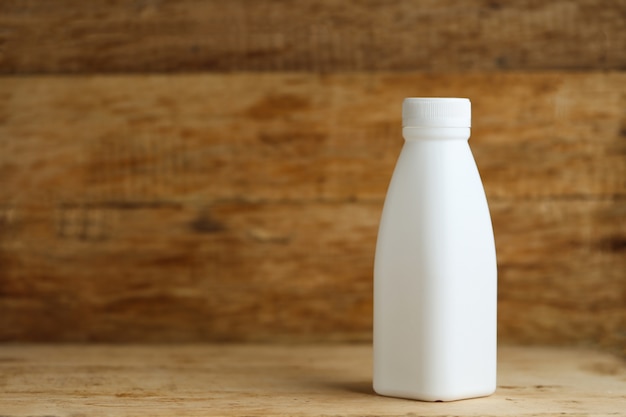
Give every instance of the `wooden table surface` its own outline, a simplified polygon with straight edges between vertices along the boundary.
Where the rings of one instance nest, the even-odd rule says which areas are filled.
[[[144,345],[2,345],[0,349],[0,416],[81,416],[85,415],[128,416],[320,416],[553,416],[626,416],[626,363],[610,354],[586,350],[528,347],[501,347],[499,353],[499,378],[497,393],[486,398],[444,403],[430,403],[381,397],[373,393],[371,386],[371,347],[367,345],[186,345],[182,346]]]

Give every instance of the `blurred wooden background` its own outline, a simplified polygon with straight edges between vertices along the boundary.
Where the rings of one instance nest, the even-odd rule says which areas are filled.
[[[491,206],[499,260],[499,334],[501,342],[588,345],[620,351],[626,343],[626,0],[552,1],[449,0],[381,1],[151,1],[3,0],[0,5],[0,341],[190,342],[195,341],[367,341],[371,339],[373,253],[378,222],[388,182],[401,145],[400,106],[405,96],[469,96],[473,104],[472,145]]]

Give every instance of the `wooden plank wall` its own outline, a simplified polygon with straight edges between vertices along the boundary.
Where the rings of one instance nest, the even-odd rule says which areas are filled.
[[[474,124],[471,141],[492,209],[499,260],[499,335],[502,342],[592,345],[618,351],[626,345],[626,43],[625,1],[354,1],[142,1],[127,2],[58,0],[0,2],[0,341],[188,342],[193,341],[370,341],[371,337],[373,252],[379,216],[391,172],[401,146],[400,105],[404,96],[464,96],[472,99]]]

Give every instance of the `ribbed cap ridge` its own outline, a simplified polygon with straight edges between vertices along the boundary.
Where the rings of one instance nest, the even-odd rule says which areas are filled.
[[[402,109],[403,127],[460,127],[464,128],[471,127],[471,104],[469,99],[465,98],[405,98]]]

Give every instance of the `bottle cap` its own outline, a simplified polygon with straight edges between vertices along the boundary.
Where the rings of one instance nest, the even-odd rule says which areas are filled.
[[[403,104],[402,112],[403,122],[402,127],[455,127],[466,128],[471,127],[471,104],[469,99],[465,98],[405,98]]]

